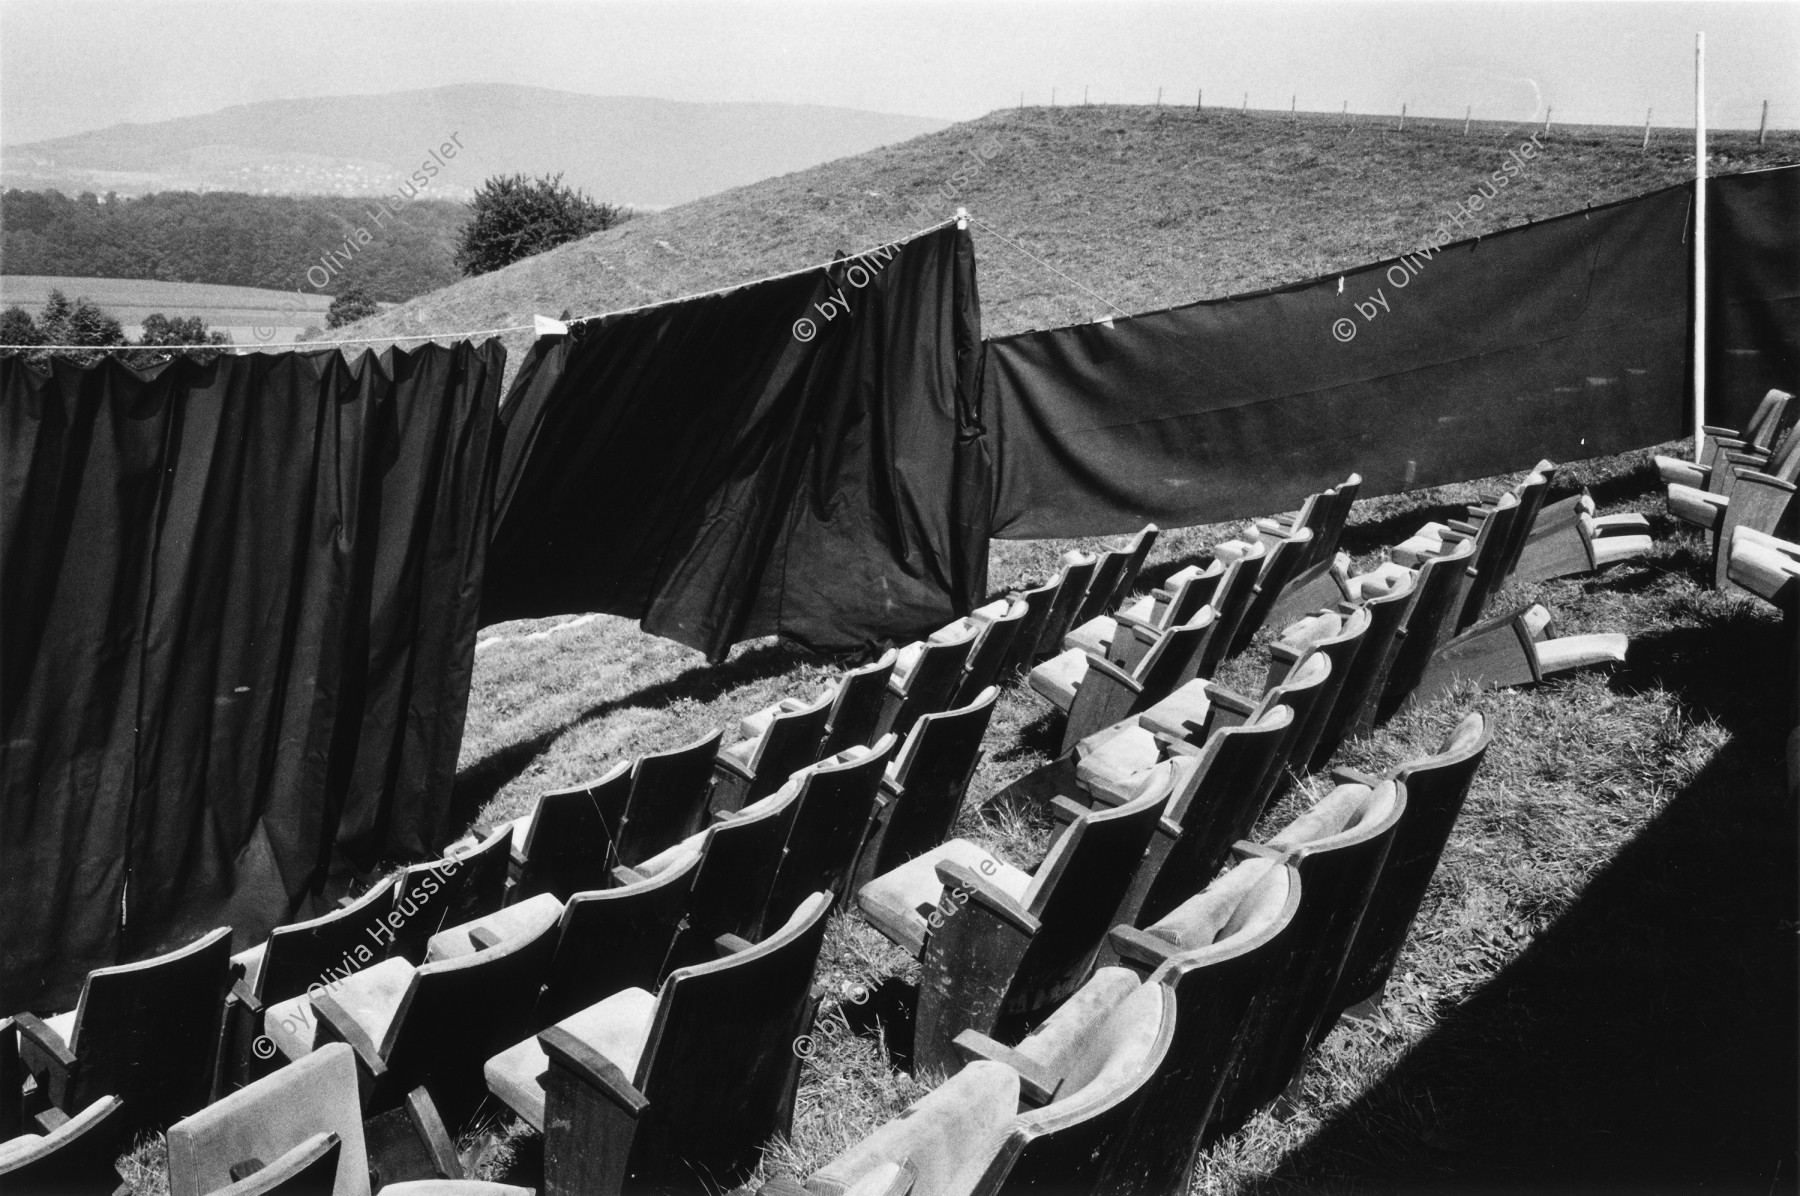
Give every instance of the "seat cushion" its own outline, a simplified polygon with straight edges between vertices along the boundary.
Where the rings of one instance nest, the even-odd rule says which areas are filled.
[[[1014,901],[1019,903],[1030,886],[1031,875],[1007,864],[967,840],[953,839],[869,882],[858,893],[859,906],[871,924],[896,943],[916,953],[922,952],[929,933],[929,917],[938,905],[944,886],[935,873],[939,862],[958,862],[992,883]]]
[[[646,878],[657,876],[681,864],[704,848],[707,831],[701,831],[634,866],[633,870]]]
[[[795,698],[785,698],[761,709],[743,718],[740,723],[740,731],[743,739],[752,741],[764,734],[777,716],[804,707],[804,703]]]
[[[1416,576],[1412,570],[1394,561],[1387,561],[1366,573],[1348,579],[1349,597],[1354,601],[1362,601],[1385,596],[1393,591],[1403,578]]]
[[[1094,618],[1068,632],[1064,640],[1064,648],[1078,648],[1104,658],[1117,630],[1117,621],[1111,617],[1102,615]]]
[[[534,937],[560,918],[564,904],[551,893],[542,893],[503,908],[491,914],[440,931],[428,940],[425,958],[426,963],[472,955],[478,950],[471,937],[472,932],[480,930],[490,933],[503,942],[518,938]]]
[[[1075,694],[1088,667],[1088,653],[1078,648],[1066,650],[1033,668],[1029,676],[1030,686],[1065,711],[1072,706]]]
[[[1080,759],[1076,774],[1077,784],[1088,792],[1114,794],[1121,800],[1128,800],[1128,794],[1135,791],[1137,780],[1162,760],[1161,747],[1153,733],[1138,725],[1124,727]]]
[[[1206,693],[1207,681],[1196,678],[1186,683],[1142,713],[1138,719],[1139,726],[1148,732],[1158,732],[1185,739],[1198,741],[1206,721],[1210,703]]]
[[[381,1044],[417,970],[404,958],[394,957],[333,982],[325,988],[343,1011],[373,1044]]]
[[[635,987],[622,990],[556,1024],[607,1058],[630,1080],[636,1083],[638,1066],[653,1023],[658,998],[644,989]],[[549,1058],[535,1035],[487,1060],[483,1073],[490,1091],[541,1132],[544,1127],[545,1080]]]
[[[754,738],[747,738],[722,749],[718,755],[729,759],[747,770],[761,742],[761,736]]]
[[[286,1060],[293,1061],[303,1058],[314,1050],[317,1033],[317,1016],[305,994],[267,1006],[264,1011],[262,1032],[275,1046]]]

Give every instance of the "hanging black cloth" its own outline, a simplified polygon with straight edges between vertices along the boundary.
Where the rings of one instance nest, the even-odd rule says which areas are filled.
[[[639,618],[645,630],[721,657],[734,642],[774,633],[821,650],[848,649],[933,628],[979,604],[985,583],[989,499],[977,380],[981,344],[972,247],[966,231],[950,225],[818,268],[726,291],[576,323],[566,335],[541,338],[526,357],[503,406],[505,444],[496,492],[498,517],[483,603],[483,621],[594,611]]]
[[[441,849],[472,671],[479,590],[490,525],[496,404],[505,351],[492,342],[344,357],[336,352],[228,355],[205,364],[183,355],[157,369],[0,359],[0,911],[0,1010],[67,1008],[89,968],[141,957],[220,923],[235,926],[240,949],[292,915],[327,877]]]

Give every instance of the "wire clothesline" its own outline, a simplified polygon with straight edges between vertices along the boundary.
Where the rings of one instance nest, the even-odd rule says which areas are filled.
[[[253,345],[231,344],[195,345],[0,345],[0,350],[105,352],[110,351],[162,352],[193,351],[228,352],[239,349],[262,351],[324,348],[358,344],[470,339],[536,329],[538,325],[534,323],[471,331],[402,335],[385,335],[324,341],[311,341]],[[658,307],[721,295],[747,287],[788,278],[868,256],[878,245],[857,253],[749,281],[729,284],[709,290],[556,322],[565,325],[629,314]],[[953,223],[959,217],[951,217],[884,244],[909,241]]]
[[[1130,313],[1118,305],[1107,299],[1072,277],[1008,239],[990,226],[971,215],[969,220],[983,229],[1000,241],[1117,312],[1123,316],[1129,317]]]

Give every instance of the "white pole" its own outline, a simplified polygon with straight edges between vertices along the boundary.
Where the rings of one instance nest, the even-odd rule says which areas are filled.
[[[1704,32],[1696,33],[1695,69],[1695,162],[1696,180],[1694,261],[1693,380],[1694,455],[1696,463],[1700,463],[1706,407],[1705,399],[1706,295],[1706,187],[1707,169],[1704,60]]]

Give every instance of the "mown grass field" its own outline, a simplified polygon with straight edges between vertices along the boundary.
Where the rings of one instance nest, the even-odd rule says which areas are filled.
[[[128,337],[138,337],[145,317],[158,312],[172,317],[200,317],[211,328],[228,332],[238,344],[290,342],[307,326],[323,326],[332,295],[292,292],[261,288],[137,279],[17,275],[0,275],[0,307],[18,305],[35,317],[53,289],[60,289],[71,301],[84,296],[121,321]],[[267,335],[258,339],[257,328]]]

